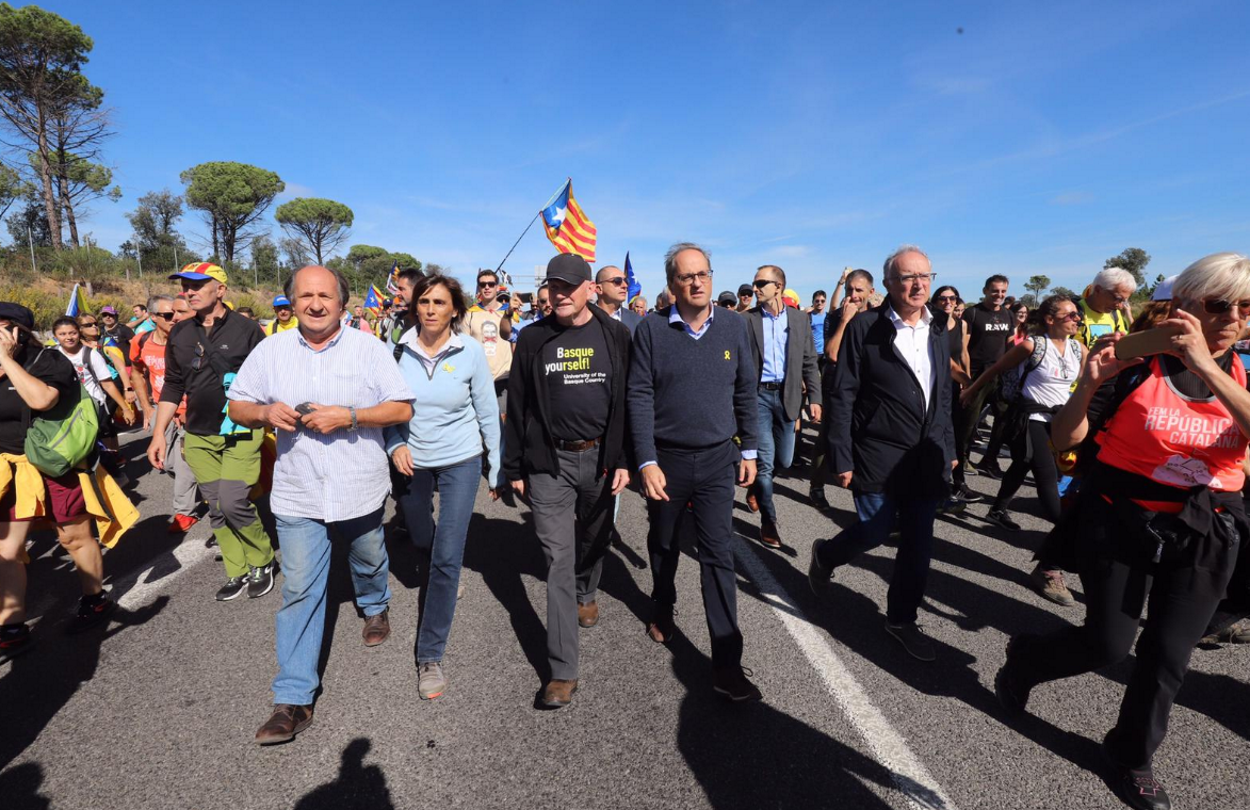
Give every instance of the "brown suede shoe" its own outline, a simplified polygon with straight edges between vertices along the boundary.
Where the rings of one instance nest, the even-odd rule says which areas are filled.
[[[667,643],[675,633],[675,625],[672,608],[663,609],[657,606],[654,610],[653,620],[648,624],[647,631],[650,638],[657,643]]]
[[[558,709],[568,705],[571,703],[573,693],[577,690],[578,680],[569,680],[553,679],[545,686],[540,702],[545,708]]]
[[[276,704],[271,717],[256,731],[255,742],[260,745],[272,745],[289,741],[313,723],[313,706],[307,705]]]
[[[362,633],[364,645],[368,647],[378,646],[388,639],[391,631],[388,618],[389,608],[373,616],[366,617]]]
[[[760,536],[760,540],[762,544],[770,548],[776,549],[781,548],[782,544],[776,525],[769,521],[765,520],[761,523]]]
[[[748,491],[746,498],[746,503],[750,511],[754,513],[759,512],[760,509],[757,498],[753,491]]]
[[[594,627],[599,622],[599,609],[596,601],[584,604],[578,603],[578,622],[581,628],[586,628]]]

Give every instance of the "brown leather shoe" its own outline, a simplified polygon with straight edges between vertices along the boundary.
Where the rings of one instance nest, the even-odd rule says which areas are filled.
[[[647,633],[654,642],[662,644],[667,643],[673,636],[676,631],[672,608],[664,609],[656,607],[652,621],[648,624]]]
[[[746,504],[751,512],[755,513],[760,511],[760,507],[756,496],[753,491],[748,491],[746,498]]]
[[[313,707],[308,705],[276,704],[271,717],[256,731],[255,742],[260,745],[271,745],[289,741],[313,723]]]
[[[760,536],[760,540],[762,544],[770,548],[776,549],[781,548],[782,544],[776,525],[769,521],[765,520],[761,522]]]
[[[599,622],[599,609],[596,601],[584,604],[578,603],[578,622],[581,628],[586,628],[594,627]]]
[[[391,631],[388,618],[389,608],[373,616],[366,617],[362,633],[364,645],[368,647],[378,646],[388,639]]]
[[[568,705],[571,703],[573,693],[577,690],[578,680],[570,680],[552,679],[544,689],[540,701],[541,705],[547,708],[558,709]]]

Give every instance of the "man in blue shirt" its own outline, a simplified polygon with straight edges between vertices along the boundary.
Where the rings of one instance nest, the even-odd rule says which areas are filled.
[[[823,347],[824,327],[827,316],[826,306],[827,296],[825,290],[818,290],[813,295],[811,309],[809,313],[809,321],[813,339],[813,345],[818,358],[818,366],[824,365],[819,361],[823,357],[824,345]]]

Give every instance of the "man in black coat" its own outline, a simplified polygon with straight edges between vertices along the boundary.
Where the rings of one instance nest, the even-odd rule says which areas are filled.
[[[834,568],[885,542],[897,521],[900,537],[888,599],[886,628],[917,660],[932,661],[935,657],[933,645],[916,625],[917,610],[923,598],[933,545],[933,526],[937,508],[947,495],[956,457],[950,408],[949,344],[941,321],[933,319],[927,304],[934,275],[929,259],[918,247],[905,245],[884,262],[884,282],[889,295],[880,307],[858,315],[846,330],[840,349],[834,380],[829,443],[838,485],[852,490],[859,520],[834,538],[814,542],[808,578],[817,595],[827,592]]]

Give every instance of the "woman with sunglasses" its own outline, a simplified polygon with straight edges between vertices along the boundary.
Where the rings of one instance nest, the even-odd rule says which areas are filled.
[[[1117,334],[1098,342],[1090,352],[1074,394],[1052,421],[1052,439],[1056,449],[1074,448],[1093,431],[1101,438],[1098,456],[1083,483],[1070,538],[1086,592],[1086,622],[1044,636],[1020,635],[1008,644],[1006,662],[994,680],[997,697],[1009,711],[1023,712],[1031,690],[1045,683],[1092,671],[1123,660],[1132,648],[1148,600],[1150,618],[1136,644],[1136,661],[1120,706],[1118,721],[1102,743],[1116,795],[1133,808],[1169,808],[1169,797],[1152,772],[1152,757],[1165,736],[1168,716],[1195,646],[1225,592],[1239,547],[1248,531],[1241,491],[1246,478],[1242,466],[1250,439],[1250,397],[1245,370],[1232,348],[1250,316],[1250,257],[1223,252],[1200,259],[1180,274],[1173,287],[1173,313],[1159,328],[1175,329],[1165,353],[1134,360],[1116,359]],[[1108,397],[1094,397],[1104,382],[1114,392]]]

